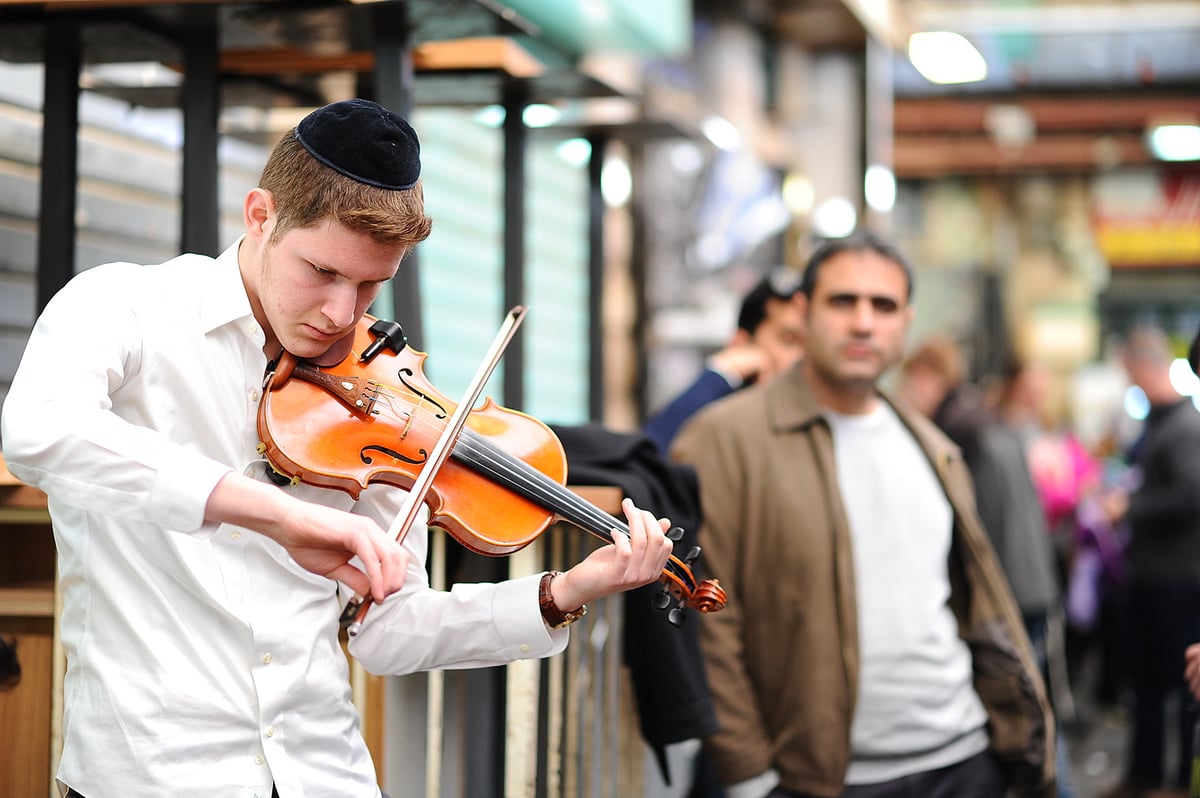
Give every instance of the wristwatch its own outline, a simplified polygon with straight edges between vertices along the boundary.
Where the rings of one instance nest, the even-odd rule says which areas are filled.
[[[551,590],[551,583],[554,577],[560,573],[559,571],[548,571],[543,575],[539,584],[539,603],[543,619],[553,629],[563,628],[575,622],[587,614],[587,605],[585,604],[574,610],[564,611],[555,603]]]

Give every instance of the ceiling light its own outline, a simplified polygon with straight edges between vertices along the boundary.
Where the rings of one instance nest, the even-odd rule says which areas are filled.
[[[913,34],[908,41],[908,56],[914,67],[929,81],[938,84],[951,84],[982,81],[987,77],[987,64],[980,52],[964,37],[957,33],[946,31],[927,31]]]
[[[812,225],[814,233],[825,238],[843,238],[850,235],[857,225],[857,212],[853,204],[846,197],[836,196],[823,201],[816,209],[813,214]]]
[[[632,193],[632,176],[629,166],[625,160],[616,156],[608,156],[604,161],[601,171],[600,185],[603,198],[609,207],[621,207],[629,201]]]
[[[781,193],[783,201],[790,211],[797,215],[806,215],[812,211],[815,203],[815,187],[812,180],[808,176],[794,172],[790,172],[782,180]]]
[[[891,169],[885,166],[876,164],[868,167],[864,176],[864,193],[867,204],[871,209],[881,213],[891,212],[895,204],[897,190],[895,176]]]
[[[1151,128],[1147,134],[1147,147],[1155,158],[1166,161],[1189,161],[1200,160],[1200,127],[1193,124],[1162,124]]]

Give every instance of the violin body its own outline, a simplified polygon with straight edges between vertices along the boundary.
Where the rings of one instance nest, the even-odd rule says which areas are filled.
[[[320,370],[333,380],[327,385],[302,378],[295,365],[289,373],[278,367],[268,378],[258,412],[258,430],[263,452],[274,469],[297,482],[342,490],[357,499],[370,483],[382,483],[410,489],[457,404],[432,387],[422,370],[428,355],[405,345],[399,354],[384,350],[365,363],[358,356],[373,340],[370,317],[364,317],[356,330],[353,350],[340,364]],[[485,477],[452,456],[443,466],[429,493],[430,524],[443,528],[469,549],[485,555],[507,555],[531,543],[554,519],[555,513]],[[564,449],[548,425],[526,414],[502,407],[489,398],[467,416],[466,427],[560,484],[566,481],[567,463]],[[340,399],[344,394],[357,397],[349,403]],[[285,354],[279,365],[287,367],[289,356]]]
[[[370,484],[379,483],[409,489],[417,480],[458,407],[430,384],[422,369],[427,355],[403,344],[399,326],[365,316],[355,329],[353,349],[337,365],[319,367],[284,352],[266,376],[257,419],[260,451],[276,471],[293,481],[344,491],[357,499]],[[445,529],[468,549],[491,557],[510,554],[533,542],[555,519],[562,519],[611,543],[613,534],[629,534],[629,526],[566,489],[567,465],[565,450],[553,431],[542,421],[489,400],[470,410],[449,454],[435,474],[425,498],[432,525]],[[715,579],[698,584],[689,567],[700,553],[695,546],[683,561],[672,554],[661,577],[665,609],[670,599],[705,613],[724,607],[726,595]],[[679,606],[672,610],[672,623],[682,622]]]

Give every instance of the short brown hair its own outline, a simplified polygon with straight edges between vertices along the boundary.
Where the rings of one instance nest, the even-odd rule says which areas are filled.
[[[389,244],[396,243],[411,247],[426,239],[431,232],[432,221],[424,212],[422,185],[418,182],[412,189],[396,190],[374,187],[345,176],[319,162],[298,142],[294,129],[283,136],[270,154],[259,180],[259,187],[271,193],[275,204],[277,223],[271,238],[273,243],[292,229],[308,227],[328,217],[355,232],[369,235],[375,241]]]
[[[950,339],[940,336],[935,336],[926,340],[915,349],[904,362],[901,369],[906,373],[917,367],[923,367],[928,369],[939,377],[952,389],[961,386],[966,380],[966,361],[962,348]]]

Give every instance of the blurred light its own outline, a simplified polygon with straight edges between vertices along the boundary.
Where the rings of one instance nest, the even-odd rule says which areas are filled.
[[[522,121],[527,127],[534,128],[548,127],[558,122],[561,117],[561,111],[553,106],[544,104],[532,104],[525,107],[522,113]],[[474,120],[488,127],[497,128],[503,124],[506,117],[506,109],[500,105],[490,105],[482,108],[474,114]]]
[[[913,34],[908,41],[908,57],[915,68],[930,82],[938,84],[950,84],[983,81],[987,76],[987,63],[977,49],[962,35],[947,31],[928,31]]]
[[[547,127],[556,123],[561,117],[561,112],[553,106],[542,104],[529,104],[523,111],[522,118],[525,125],[531,128],[538,128]]]
[[[478,122],[488,127],[497,128],[502,124],[506,116],[505,109],[499,105],[490,105],[482,108],[474,114],[474,119]]]
[[[832,238],[843,238],[852,233],[857,224],[857,211],[851,202],[843,197],[832,197],[819,205],[814,211],[812,220],[814,232],[821,237]]]
[[[575,167],[581,167],[587,164],[591,156],[592,150],[591,142],[583,138],[572,138],[559,143],[555,148],[555,152],[558,157]]]
[[[812,180],[806,175],[795,173],[788,173],[784,178],[781,189],[783,202],[794,215],[806,215],[812,211],[815,203],[815,190]]]
[[[1200,378],[1192,370],[1186,358],[1176,358],[1170,365],[1168,374],[1171,385],[1181,396],[1195,396],[1200,394]]]
[[[1139,386],[1133,385],[1126,390],[1123,400],[1123,406],[1126,413],[1129,417],[1137,421],[1142,421],[1147,417],[1150,407],[1149,402],[1144,392]]]
[[[607,157],[601,171],[601,192],[606,203],[611,207],[619,207],[627,204],[632,192],[632,177],[628,165],[623,159],[616,157]]]
[[[1164,124],[1152,128],[1147,135],[1147,146],[1154,157],[1166,161],[1185,161],[1200,160],[1200,127],[1192,124]]]
[[[720,149],[729,152],[736,150],[741,145],[741,135],[737,128],[728,120],[718,116],[710,116],[704,120],[701,126],[702,131],[712,144]]]
[[[1016,104],[999,103],[988,106],[984,114],[984,126],[993,140],[1001,146],[1022,147],[1033,141],[1036,136],[1036,122],[1032,114],[1024,107]]]
[[[106,86],[119,86],[148,88],[161,87],[176,87],[182,85],[183,76],[179,71],[168,68],[157,62],[127,62],[123,63],[100,64],[87,67],[80,78],[80,85],[85,88],[98,88]]]
[[[887,167],[880,165],[872,165],[865,171],[864,184],[865,199],[868,206],[874,210],[883,213],[890,212],[894,206],[896,197],[896,184],[893,172]]]
[[[670,148],[668,158],[673,168],[683,174],[695,174],[703,167],[704,158],[700,148],[690,141],[681,141]]]

